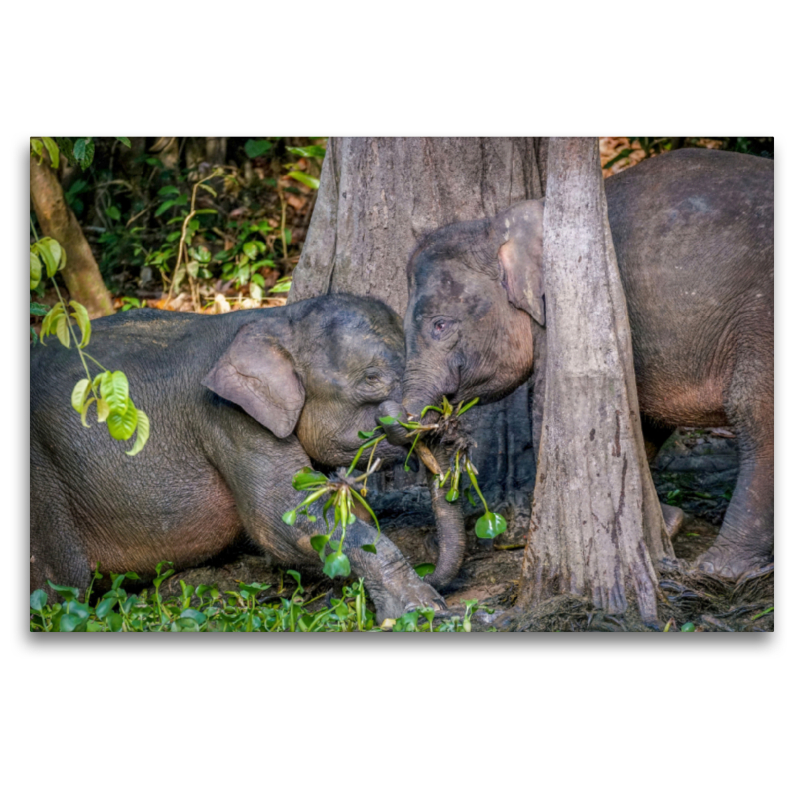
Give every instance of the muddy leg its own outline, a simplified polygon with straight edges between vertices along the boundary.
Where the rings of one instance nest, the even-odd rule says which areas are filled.
[[[740,467],[737,483],[718,538],[714,545],[698,559],[698,566],[705,571],[732,578],[770,563],[773,559],[774,512],[774,460],[773,385],[772,372],[762,376],[764,366],[772,364],[771,354],[767,360],[752,359],[743,365],[738,365],[731,385],[729,401],[726,405],[726,414],[738,437]]]
[[[674,427],[660,425],[643,415],[641,419],[646,454],[649,462],[653,463],[660,449],[674,431]],[[673,540],[680,530],[685,519],[685,513],[678,507],[661,503],[661,508],[669,537]]]

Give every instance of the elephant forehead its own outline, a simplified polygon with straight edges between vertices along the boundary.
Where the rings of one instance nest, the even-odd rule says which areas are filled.
[[[325,332],[313,343],[317,357],[314,361],[323,365],[327,372],[340,375],[343,380],[356,376],[369,367],[374,366],[401,374],[404,368],[404,342],[401,329],[378,330],[369,325],[339,327]]]

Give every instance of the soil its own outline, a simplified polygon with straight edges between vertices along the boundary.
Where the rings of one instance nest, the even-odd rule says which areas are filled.
[[[653,468],[654,481],[661,500],[681,507],[688,516],[673,543],[677,561],[660,565],[661,589],[660,618],[669,632],[678,632],[688,622],[698,631],[774,631],[774,574],[771,567],[745,576],[735,583],[693,571],[691,564],[714,542],[735,483],[737,466],[736,439],[725,429],[679,429],[661,450]],[[478,514],[467,515],[468,553],[457,579],[443,593],[452,614],[462,610],[464,601],[476,599],[485,607],[473,617],[473,630],[490,629],[543,631],[570,630],[647,631],[632,611],[624,618],[614,618],[595,612],[585,598],[566,596],[554,598],[524,614],[514,608],[525,541],[526,509],[519,509],[507,533],[493,541],[476,539],[472,533]],[[171,577],[162,586],[163,594],[180,593],[180,579],[193,585],[216,583],[222,591],[238,588],[238,582],[267,582],[276,596],[289,596],[296,586],[283,568],[272,564],[244,541],[213,561]],[[423,497],[410,490],[402,503],[394,504],[394,514],[386,519],[387,508],[382,509],[382,529],[413,564],[435,563],[437,551],[433,519]],[[329,581],[318,568],[304,566],[301,571],[307,597],[318,597],[321,604],[346,581]],[[513,518],[514,507],[507,507],[504,512]]]

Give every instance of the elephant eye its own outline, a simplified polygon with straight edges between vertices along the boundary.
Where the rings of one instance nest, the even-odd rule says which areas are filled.
[[[378,384],[381,380],[381,374],[378,372],[368,372],[365,376],[365,380],[372,385]]]
[[[438,318],[433,321],[432,328],[432,336],[436,339],[440,339],[447,335],[453,326],[453,320],[444,318]]]

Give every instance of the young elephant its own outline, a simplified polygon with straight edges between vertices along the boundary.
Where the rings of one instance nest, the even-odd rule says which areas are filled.
[[[195,565],[225,549],[242,531],[280,564],[320,563],[309,538],[326,532],[319,507],[316,523],[299,514],[294,528],[282,522],[282,514],[306,497],[291,487],[292,474],[313,462],[330,467],[349,465],[361,444],[357,431],[373,429],[379,404],[399,395],[403,364],[403,335],[399,316],[379,301],[342,295],[319,297],[281,308],[208,316],[148,310],[130,312],[94,322],[91,355],[107,367],[126,372],[134,401],[151,418],[151,436],[141,453],[131,458],[100,424],[87,431],[68,405],[69,392],[84,373],[76,353],[57,344],[35,348],[31,365],[31,589],[47,588],[46,582],[86,587],[97,561],[103,570],[153,575],[157,562],[170,559],[178,569]],[[375,541],[376,530],[358,520],[347,531],[344,547],[356,576],[363,576],[380,618],[398,616],[414,606],[446,607],[436,590],[423,582],[388,538],[380,536],[375,555],[360,548]],[[375,454],[388,462],[404,452],[384,441]]]
[[[608,179],[605,184],[610,225],[628,305],[638,396],[649,453],[654,455],[676,426],[731,426],[739,441],[740,473],[717,543],[702,557],[701,568],[731,578],[772,561],[773,517],[773,162],[741,154],[692,149],[665,154]],[[484,403],[501,399],[531,376],[534,362],[533,323],[545,325],[544,278],[542,260],[543,201],[523,201],[493,218],[454,224],[435,231],[422,241],[408,264],[409,302],[405,319],[406,359],[403,407],[414,415],[446,394],[455,402],[479,396]]]

